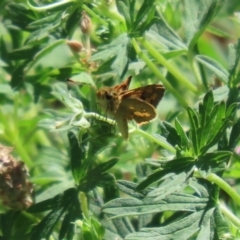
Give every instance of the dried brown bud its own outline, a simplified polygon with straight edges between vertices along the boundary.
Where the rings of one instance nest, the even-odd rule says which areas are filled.
[[[32,205],[33,201],[32,200],[32,195],[33,187],[32,183],[28,180],[29,176],[26,167],[24,163],[20,161],[16,161],[16,159],[9,154],[13,149],[2,145],[0,145],[0,200],[4,206],[16,210],[20,210],[25,209]]]
[[[73,52],[80,52],[82,50],[83,46],[80,42],[75,40],[70,40],[72,41],[67,41],[68,46],[70,47]]]
[[[90,34],[90,33],[92,29],[92,22],[90,18],[88,16],[85,11],[82,11],[82,17],[80,22],[80,26],[83,33],[86,34]]]

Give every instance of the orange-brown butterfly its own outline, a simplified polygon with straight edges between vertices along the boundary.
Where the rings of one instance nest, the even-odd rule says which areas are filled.
[[[157,116],[155,108],[164,95],[165,89],[162,85],[158,84],[153,84],[145,86],[130,90],[128,90],[132,77],[130,76],[124,81],[120,84],[113,87],[104,87],[98,90],[97,93],[98,104],[100,105],[100,108],[106,112],[108,117],[114,118],[123,137],[123,138],[128,139],[128,126],[127,121],[134,119],[138,124],[143,124],[147,123],[151,120]]]

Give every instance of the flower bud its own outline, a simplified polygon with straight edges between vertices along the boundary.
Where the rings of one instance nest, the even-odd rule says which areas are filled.
[[[90,33],[92,29],[92,22],[90,18],[88,16],[85,11],[82,11],[82,17],[80,22],[80,26],[82,31],[82,33],[86,34],[90,34]]]
[[[83,46],[79,41],[73,40],[69,40],[71,41],[67,41],[67,43],[70,48],[73,52],[77,52],[77,53],[81,51],[83,47]]]

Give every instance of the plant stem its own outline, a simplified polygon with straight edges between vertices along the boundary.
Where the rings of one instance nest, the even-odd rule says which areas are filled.
[[[143,38],[139,38],[139,39],[141,43],[155,59],[169,71],[180,83],[190,90],[195,93],[198,93],[198,90],[196,86],[195,86],[190,82],[175,68],[158,52],[150,43]]]
[[[229,211],[225,205],[221,204],[219,204],[220,209],[225,216],[236,226],[239,228],[240,228],[240,221],[233,213]]]
[[[30,1],[27,1],[27,4],[30,9],[34,11],[41,12],[49,10],[63,5],[68,4],[72,2],[78,2],[75,0],[63,0],[58,2],[52,3],[44,6],[38,7],[34,7],[36,6],[31,5]]]
[[[108,23],[106,21],[101,18],[100,19],[100,15],[98,15],[84,4],[82,5],[82,9],[84,9],[89,15],[90,16],[91,16],[96,19],[97,19],[97,22],[105,26],[108,26]]]
[[[134,38],[132,38],[132,43],[137,53],[145,62],[148,66],[153,72],[163,83],[166,88],[177,98],[181,105],[185,108],[187,107],[187,104],[185,100],[182,96],[182,95],[177,92],[171,85],[168,81],[162,74],[158,69],[156,65],[143,53],[139,46]]]
[[[80,192],[79,195],[79,197],[81,205],[81,209],[84,215],[87,219],[89,218],[89,214],[88,205],[87,198],[84,192]]]
[[[214,183],[226,192],[239,206],[240,204],[240,197],[238,193],[228,184],[221,178],[216,175],[217,174],[211,173],[205,178],[209,181]],[[200,172],[195,172],[195,176],[199,178],[202,178],[199,173]]]
[[[146,132],[138,128],[136,128],[135,131],[136,132],[140,134],[149,140],[156,143],[157,144],[168,150],[173,153],[175,153],[176,152],[174,147],[173,147],[168,143],[165,141],[161,141],[161,140]]]

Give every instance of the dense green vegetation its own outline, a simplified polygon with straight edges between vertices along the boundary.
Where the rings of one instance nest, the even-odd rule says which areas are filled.
[[[0,239],[5,240],[69,239],[100,240],[126,239],[130,240],[207,239],[239,239],[240,215],[240,187],[239,183],[240,169],[240,148],[239,91],[240,73],[239,69],[240,51],[240,4],[238,0],[185,0],[179,1],[163,0],[137,1],[133,0],[109,1],[105,0],[87,1],[73,0],[53,1],[1,0],[0,8],[0,143],[14,148],[12,155],[25,163],[29,170],[29,178],[35,190],[31,194],[34,203],[26,209],[2,201],[0,220]],[[133,76],[130,89],[155,83],[164,85],[166,92],[157,108],[158,118],[140,128],[133,121],[129,122],[129,140],[122,139],[114,120],[107,118],[105,112],[99,110],[96,97],[96,90],[104,86],[115,86],[129,76]],[[3,163],[0,169],[0,177],[5,186],[0,186],[0,197],[5,193],[5,187],[11,188],[8,175],[3,175]],[[1,164],[3,158],[0,151]]]

